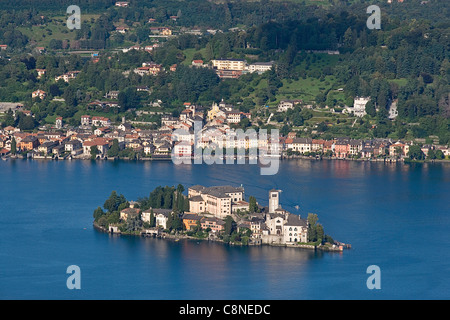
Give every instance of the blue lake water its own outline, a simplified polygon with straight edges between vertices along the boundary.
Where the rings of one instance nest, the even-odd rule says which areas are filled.
[[[115,162],[11,160],[0,162],[0,299],[289,299],[450,299],[450,164],[392,164],[344,161],[320,161],[296,160],[282,161],[279,172],[272,176],[261,176],[258,165],[175,165],[170,162]],[[268,190],[275,188],[282,190],[280,202],[283,207],[306,218],[308,212],[317,213],[326,233],[338,240],[352,245],[352,249],[339,253],[328,253],[282,247],[234,247],[215,243],[191,241],[173,241],[109,235],[96,231],[92,226],[94,208],[102,205],[113,189],[131,201],[148,194],[158,185],[175,185],[179,183],[187,187],[194,185],[244,185],[246,196],[254,195],[260,204],[267,205]],[[81,271],[81,290],[69,290],[66,285],[68,265],[78,265]],[[368,290],[366,268],[375,264],[381,269],[381,289]]]

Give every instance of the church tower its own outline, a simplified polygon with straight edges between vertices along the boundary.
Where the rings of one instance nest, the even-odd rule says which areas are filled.
[[[269,191],[269,213],[274,213],[276,209],[280,208],[279,207],[279,196],[280,190],[277,190],[273,189]]]

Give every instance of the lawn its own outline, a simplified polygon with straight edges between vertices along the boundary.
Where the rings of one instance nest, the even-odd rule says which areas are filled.
[[[76,30],[71,30],[67,28],[66,20],[68,16],[56,16],[52,17],[51,21],[48,25],[44,26],[20,27],[17,29],[33,41],[35,41],[37,46],[47,47],[52,39],[61,40],[75,40],[76,34]],[[95,19],[100,15],[89,14],[85,14],[81,16],[81,23],[87,23],[89,24],[95,21]]]
[[[326,76],[323,81],[316,78],[306,77],[305,79],[301,78],[297,80],[283,80],[283,85],[278,91],[276,105],[280,100],[289,99],[293,100],[300,99],[307,103],[312,103],[320,92],[324,92],[333,87],[334,83],[334,76]]]
[[[204,57],[206,48],[199,49],[201,50],[197,50],[194,48],[190,48],[183,50],[184,56],[185,54],[185,60],[181,63],[184,65],[191,65],[193,58],[194,54],[198,52],[203,55]]]

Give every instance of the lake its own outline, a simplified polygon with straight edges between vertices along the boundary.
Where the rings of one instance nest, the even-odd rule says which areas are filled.
[[[450,231],[450,163],[416,163],[412,164],[327,160],[282,160],[277,175],[262,176],[257,165],[244,164],[240,165],[175,165],[171,162],[10,160],[0,162],[0,299],[287,299],[450,299]],[[238,247],[209,242],[183,240],[178,242],[160,239],[110,235],[96,231],[92,226],[94,209],[102,205],[113,189],[131,201],[147,195],[158,185],[176,186],[179,182],[187,187],[197,184],[208,186],[226,184],[245,187],[246,200],[252,194],[261,205],[268,205],[268,191],[273,188],[282,190],[280,201],[282,207],[305,218],[309,212],[316,213],[327,234],[339,241],[352,244],[352,248],[341,253],[317,252],[305,249],[263,246],[259,247]],[[81,269],[81,290],[68,290],[66,268],[75,264]],[[369,290],[366,284],[368,277],[367,268],[373,264],[380,268],[381,289]]]

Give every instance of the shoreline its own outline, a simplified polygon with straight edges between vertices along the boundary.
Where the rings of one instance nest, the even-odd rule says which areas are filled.
[[[110,235],[119,236],[130,236],[144,238],[154,238],[168,240],[175,242],[182,240],[197,241],[197,242],[202,241],[215,242],[230,246],[251,247],[258,247],[263,246],[278,247],[302,249],[309,250],[318,251],[335,252],[342,253],[344,249],[350,249],[352,245],[348,244],[340,244],[326,245],[295,244],[280,244],[274,243],[270,244],[266,243],[250,244],[245,245],[243,244],[229,242],[225,242],[221,239],[206,237],[208,238],[199,238],[190,236],[183,234],[178,234],[174,235],[163,232],[156,235],[155,233],[148,233],[146,229],[135,234],[131,233],[113,232],[109,231],[105,228],[100,226],[94,221],[93,226],[96,231]]]
[[[412,160],[405,158],[400,159],[380,158],[349,158],[327,157],[322,156],[318,157],[301,155],[282,155],[279,157],[269,157],[265,159],[276,160],[274,159],[283,160],[313,160],[317,161],[326,160],[351,161],[368,162],[398,163],[450,163],[450,159],[438,159]],[[33,157],[21,155],[7,155],[0,158],[5,161],[12,159],[13,160],[41,160],[64,161],[80,160],[85,161],[140,161],[144,162],[149,161],[172,161],[172,157],[148,157],[133,159],[125,157],[122,158],[118,157],[97,157],[95,160],[88,157],[67,156],[62,158],[49,156],[35,156]],[[194,161],[195,157],[182,157],[183,160]],[[226,161],[226,157],[221,157],[221,160]],[[232,160],[238,160],[235,155]],[[245,156],[244,159],[248,160],[249,156]]]

